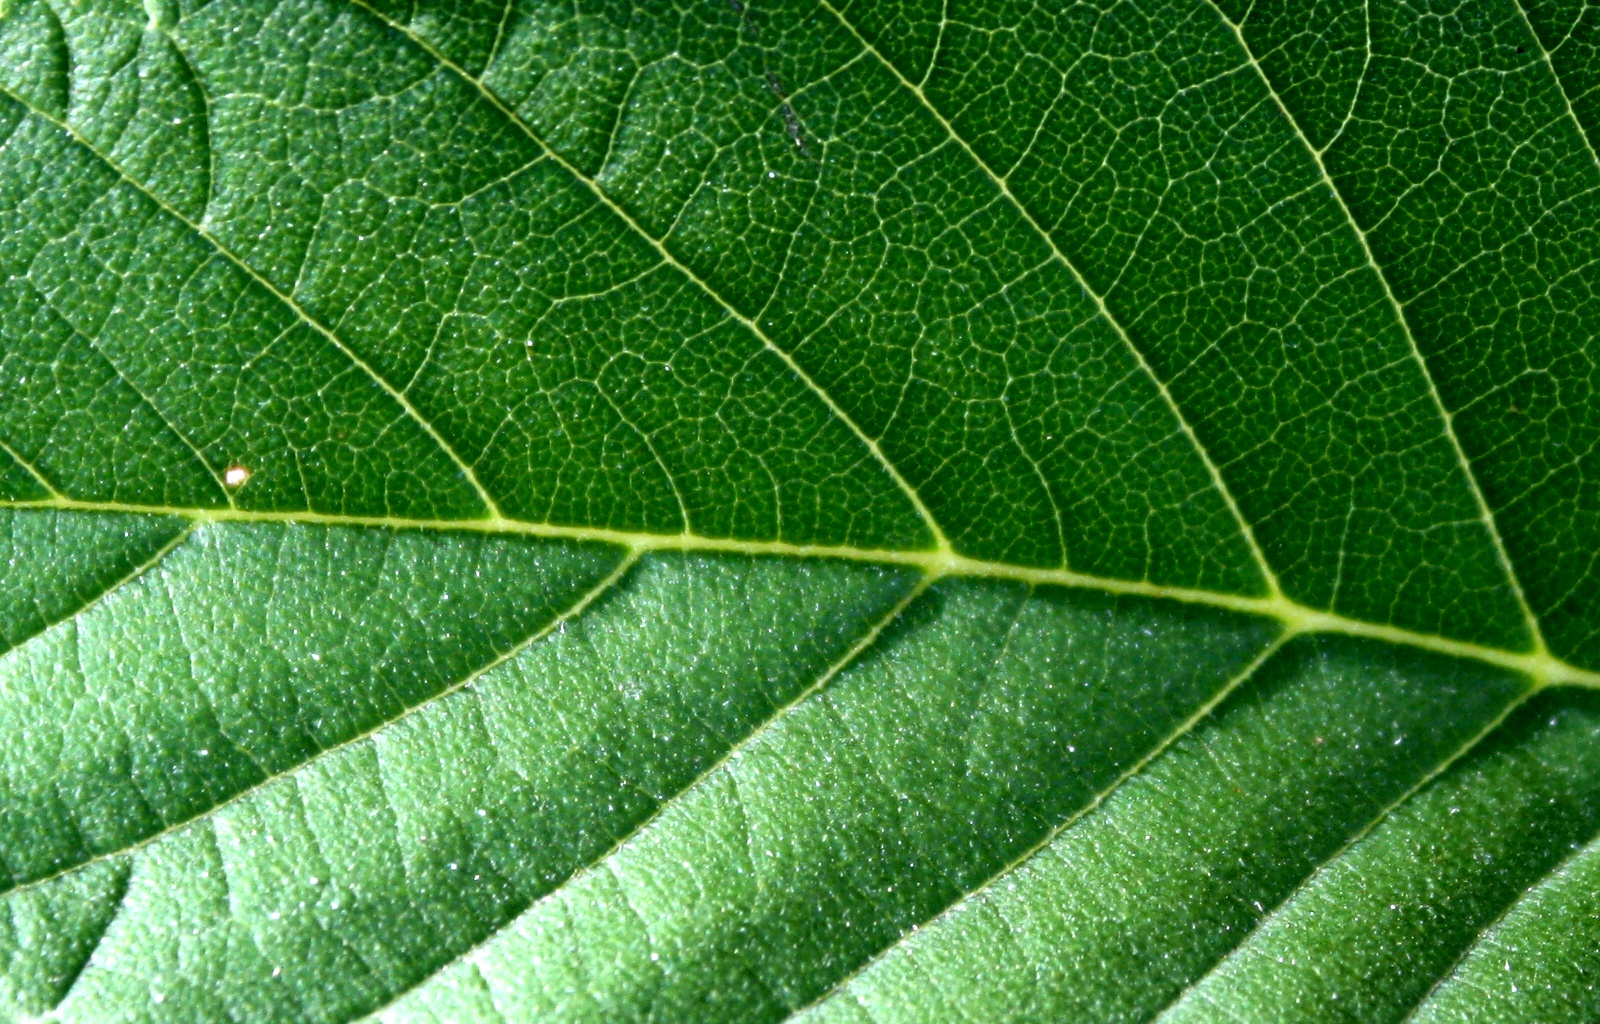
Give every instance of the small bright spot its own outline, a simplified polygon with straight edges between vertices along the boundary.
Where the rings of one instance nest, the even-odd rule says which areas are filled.
[[[231,488],[237,488],[246,483],[250,475],[249,470],[244,466],[236,464],[226,468],[224,475],[224,483]]]
[[[151,995],[154,1002],[159,1004],[164,1002],[164,994],[158,992]]]

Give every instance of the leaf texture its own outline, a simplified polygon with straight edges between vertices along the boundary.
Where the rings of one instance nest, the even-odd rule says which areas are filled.
[[[1600,398],[1596,398],[1600,279],[1600,14],[1581,1],[1091,0],[1051,5],[953,0],[0,0],[0,1019],[23,1021],[1593,1021],[1600,1007]]]

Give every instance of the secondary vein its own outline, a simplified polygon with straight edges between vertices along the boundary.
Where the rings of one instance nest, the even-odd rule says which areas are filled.
[[[493,659],[471,671],[459,680],[411,706],[355,735],[320,750],[310,757],[282,771],[264,774],[263,778],[211,807],[169,823],[165,827],[138,840],[62,867],[52,872],[0,890],[0,896],[9,896],[37,888],[63,876],[83,870],[92,865],[129,854],[150,845],[198,820],[213,817],[227,807],[237,803],[277,781],[294,775],[337,752],[366,740],[475,682],[489,672],[517,656],[532,645],[583,614],[594,602],[607,593],[634,567],[643,549],[633,549],[598,583],[543,626]]]
[[[1358,222],[1324,163],[1321,151],[1313,145],[1287,107],[1248,44],[1240,24],[1234,22],[1211,0],[1205,0],[1231,31],[1246,59],[1259,78],[1279,112],[1313,161],[1322,181],[1332,195],[1358,242],[1367,264],[1376,277],[1407,342],[1411,356],[1418,366],[1430,398],[1442,422],[1444,432],[1519,608],[1536,651],[1548,653],[1537,618],[1531,609],[1499,531],[1495,518],[1454,428],[1452,412],[1448,409],[1416,341],[1405,312],[1372,250],[1365,231]]]
[[[39,108],[4,85],[0,85],[0,93],[28,110],[31,115],[63,132],[131,187],[208,244],[212,249],[272,295],[298,319],[327,340],[347,359],[399,405],[406,415],[418,425],[461,472],[491,516],[500,514],[494,499],[477,478],[472,466],[465,461],[399,389],[383,377],[330,329],[311,316],[292,296],[280,289],[200,225],[154,193],[111,158],[93,145],[70,123]],[[198,450],[194,449],[202,464],[216,477],[216,471]],[[187,438],[168,422],[168,426],[188,444]],[[166,417],[151,402],[153,410],[165,421]]]
[[[0,439],[0,452],[4,452],[8,456],[23,469],[53,498],[59,499],[65,497],[62,493],[42,472],[38,467],[24,457],[2,439]]]
[[[1597,170],[1600,170],[1600,151],[1596,150],[1588,132],[1578,117],[1565,84],[1555,67],[1552,53],[1534,27],[1521,0],[1512,0],[1512,4],[1528,31],[1531,38],[1550,74],[1561,97],[1565,109]]]
[[[1100,316],[1113,330],[1144,373],[1157,389],[1168,409],[1208,472],[1213,486],[1234,518],[1256,565],[1273,596],[1282,596],[1277,575],[1256,540],[1252,527],[1238,506],[1219,469],[1197,437],[1169,389],[1108,307],[1102,295],[1092,288],[1077,267],[1058,246],[1054,238],[1010,189],[1008,179],[989,166],[952,124],[931,102],[922,88],[908,79],[828,0],[817,0],[897,80],[942,127],[949,136],[990,180],[1030,227],[1045,242],[1056,261],[1069,272],[1077,284],[1095,305]]]
[[[797,362],[791,354],[776,344],[761,327],[673,254],[662,239],[651,235],[591,177],[585,174],[551,146],[519,115],[478,77],[471,74],[405,25],[392,19],[363,0],[348,0],[415,44],[441,65],[470,85],[513,125],[592,194],[595,198],[656,252],[662,261],[675,269],[754,335],[764,347],[782,362],[868,450],[910,502],[932,537],[938,550],[948,552],[952,547],[940,524],[925,504],[919,493],[882,451],[880,447]]]

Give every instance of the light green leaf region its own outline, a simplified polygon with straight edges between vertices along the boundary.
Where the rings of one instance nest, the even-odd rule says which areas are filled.
[[[1600,10],[1580,0],[1062,0],[0,0],[0,1021],[1446,1022],[1600,1020],[1600,50]]]

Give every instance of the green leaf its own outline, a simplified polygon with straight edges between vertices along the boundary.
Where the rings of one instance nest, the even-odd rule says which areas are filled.
[[[1395,0],[1135,0],[1050,4],[949,0],[0,0],[0,1020],[239,1021],[1594,1021],[1600,1005],[1600,154],[1600,13],[1575,0],[1402,4]]]

